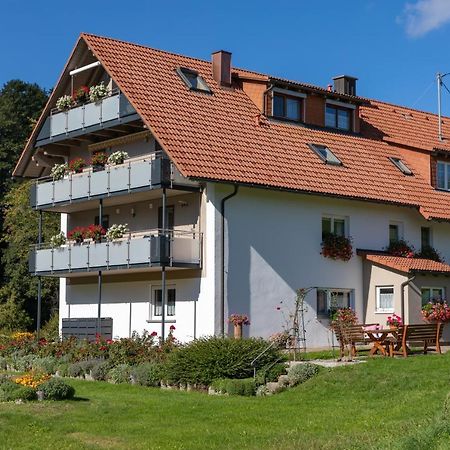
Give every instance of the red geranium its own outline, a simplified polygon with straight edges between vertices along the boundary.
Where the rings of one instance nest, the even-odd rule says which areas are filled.
[[[328,233],[323,237],[322,246],[322,250],[321,254],[325,257],[330,258],[335,260],[339,259],[345,261],[349,261],[353,254],[353,248],[351,243],[351,239],[344,236],[340,236],[332,233]]]

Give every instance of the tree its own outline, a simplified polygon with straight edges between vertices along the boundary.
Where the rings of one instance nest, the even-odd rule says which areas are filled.
[[[4,284],[0,291],[0,303],[4,303],[9,300],[16,301],[19,306],[23,305],[24,311],[35,320],[37,308],[37,278],[30,275],[28,271],[28,263],[30,248],[37,242],[39,214],[29,206],[29,193],[31,182],[27,181],[14,185],[6,195],[4,202],[4,214],[3,235],[0,240],[5,246],[2,257],[2,262],[4,269]],[[42,280],[42,315],[43,321],[49,318],[52,310],[57,305],[58,293],[58,284],[57,279],[45,277]],[[49,213],[43,213],[43,240],[48,242],[50,237],[58,232],[60,223],[59,214]]]
[[[47,92],[36,84],[32,84],[19,80],[11,80],[4,85],[0,91],[0,202],[11,184],[11,173],[31,132],[34,125],[48,98]]]

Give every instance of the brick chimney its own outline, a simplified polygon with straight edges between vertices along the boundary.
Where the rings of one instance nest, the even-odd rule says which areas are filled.
[[[221,50],[216,52],[212,53],[212,66],[213,78],[222,86],[231,87],[231,53],[227,51]]]

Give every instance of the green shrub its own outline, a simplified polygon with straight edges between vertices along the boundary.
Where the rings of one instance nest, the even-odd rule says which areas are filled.
[[[99,380],[103,381],[106,380],[107,375],[111,367],[110,363],[106,361],[97,361],[92,367],[90,370],[91,377],[95,380]]]
[[[28,401],[36,399],[36,392],[34,388],[19,385],[10,379],[11,378],[3,377],[0,380],[0,402],[20,400]]]
[[[263,368],[258,371],[256,375],[256,381],[258,385],[264,384],[267,382],[277,382],[279,375],[286,375],[286,365],[283,363],[278,363],[267,369]]]
[[[124,383],[130,382],[131,368],[129,365],[125,364],[121,364],[111,369],[110,370],[107,375],[107,380],[115,384]]]
[[[69,375],[69,364],[65,363],[62,363],[57,366],[55,374],[57,372],[59,376],[64,377],[70,376]]]
[[[51,316],[49,320],[45,323],[41,330],[41,332],[40,336],[48,341],[58,341],[60,337],[59,332],[59,315],[56,313]]]
[[[194,341],[177,349],[170,354],[166,367],[166,378],[171,384],[188,383],[208,385],[215,379],[226,378],[247,378],[253,375],[252,360],[267,349],[268,343],[261,339],[237,339],[214,337],[205,337]],[[257,361],[256,369],[269,365],[282,357],[277,349],[271,348]]]
[[[131,377],[136,384],[143,386],[159,386],[163,373],[161,364],[155,363],[145,363],[132,368],[131,373]]]
[[[212,382],[211,386],[214,390],[223,394],[236,395],[247,396],[251,396],[255,395],[256,391],[256,384],[254,378],[248,378],[246,379],[219,379]]]
[[[7,359],[3,357],[0,356],[0,370],[6,370],[7,368]]]
[[[43,372],[49,374],[53,374],[56,372],[58,365],[58,360],[55,358],[51,356],[46,356],[48,357],[36,358],[31,362],[31,365],[33,370]]]
[[[306,381],[316,375],[319,371],[318,366],[313,364],[307,363],[302,364],[297,364],[291,367],[288,372],[288,376],[289,386],[295,386]]]
[[[82,362],[76,362],[74,363],[69,365],[67,370],[68,376],[73,377],[79,377],[84,375],[84,368]]]
[[[26,372],[31,370],[34,362],[38,359],[38,357],[32,354],[27,355],[23,356],[19,356],[15,353],[11,359],[11,366],[14,370],[22,372]]]
[[[51,400],[62,400],[69,399],[73,398],[75,393],[75,389],[60,378],[52,378],[41,385],[40,385],[39,389],[44,393],[44,398]]]

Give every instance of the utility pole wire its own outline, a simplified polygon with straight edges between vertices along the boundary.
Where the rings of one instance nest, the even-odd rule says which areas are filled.
[[[433,80],[420,96],[417,99],[412,105],[412,108],[414,108],[419,101],[424,97],[435,83],[435,80]]]

